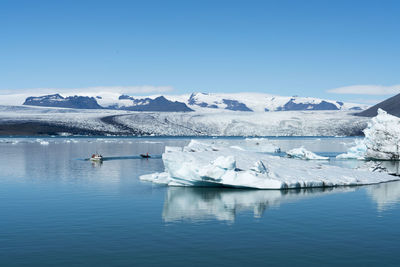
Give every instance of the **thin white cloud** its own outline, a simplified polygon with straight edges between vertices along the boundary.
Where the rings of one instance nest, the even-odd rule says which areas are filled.
[[[169,86],[161,86],[144,85],[140,86],[99,86],[95,87],[73,88],[32,88],[28,89],[0,90],[0,94],[21,94],[28,93],[33,95],[48,94],[53,94],[57,93],[69,95],[87,93],[106,92],[124,94],[139,94],[162,93],[169,92],[173,91],[173,87]]]
[[[342,87],[327,90],[328,93],[343,94],[367,95],[391,95],[400,93],[400,84],[398,85],[387,86],[379,85],[357,85]]]
[[[354,103],[370,105],[374,105],[385,100],[386,99],[388,98],[383,97],[385,98],[379,99],[375,99],[377,98],[371,99],[359,98],[351,99],[347,101],[344,102]]]

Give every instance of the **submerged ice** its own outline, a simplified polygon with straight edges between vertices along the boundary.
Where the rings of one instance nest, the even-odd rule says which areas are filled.
[[[232,148],[231,144],[203,142],[193,140],[182,149],[174,149],[168,148],[162,157],[164,163],[165,171],[161,173],[157,173],[141,176],[142,180],[173,186],[222,186],[267,189],[276,189],[295,188],[318,187],[371,184],[394,180],[398,178],[385,173],[373,172],[366,170],[357,170],[325,165],[314,161],[300,161],[295,159],[278,157],[248,150],[244,147],[240,149]]]

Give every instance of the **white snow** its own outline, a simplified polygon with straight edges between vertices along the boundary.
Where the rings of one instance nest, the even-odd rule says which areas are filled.
[[[175,151],[163,154],[162,158],[164,163],[165,172],[146,175],[139,177],[143,180],[174,186],[226,186],[265,189],[276,189],[354,185],[371,184],[384,182],[399,179],[395,177],[384,173],[375,173],[363,170],[357,170],[325,165],[314,162],[306,162],[293,159],[277,157],[250,151],[238,151],[227,146],[225,147],[220,146],[217,150],[202,149],[209,144],[204,144],[203,148],[197,150],[184,148],[183,151]],[[201,148],[200,142],[196,141],[196,147]]]
[[[295,148],[288,151],[286,153],[288,157],[293,158],[308,160],[329,160],[329,157],[326,157],[320,156],[312,152],[307,150],[303,147],[299,147],[301,148]]]
[[[368,107],[367,105],[351,103],[345,103],[341,105],[336,101],[309,97],[287,96],[281,96],[262,93],[240,92],[242,93],[209,93],[205,94],[201,93],[194,93],[194,98],[199,102],[203,102],[209,105],[216,105],[220,109],[224,109],[228,106],[223,103],[223,99],[235,100],[246,105],[247,107],[256,112],[265,112],[265,108],[269,111],[276,111],[292,99],[294,103],[311,104],[318,104],[324,101],[332,104],[341,110],[349,110],[354,107],[364,109]],[[25,92],[17,94],[6,94],[0,95],[0,105],[22,105],[27,97],[37,97],[45,95],[59,93],[62,97],[75,96],[73,95],[94,97],[100,106],[107,107],[114,106],[121,107],[134,105],[132,100],[126,99],[119,99],[120,96],[124,94],[122,90],[112,91],[104,91],[104,89],[99,91],[82,91],[80,92],[64,90],[63,92],[51,91],[42,92],[38,94]],[[177,101],[185,103],[191,108],[197,111],[202,111],[210,110],[210,108],[205,108],[195,105],[188,105],[190,94],[174,95],[168,95],[162,94],[165,98],[171,101]],[[134,99],[143,99],[148,98],[153,99],[162,95],[160,94],[146,96],[140,95],[139,96],[131,95]]]
[[[276,111],[292,99],[294,103],[299,104],[299,103],[306,104],[318,104],[325,101],[334,105],[339,109],[344,110],[349,110],[350,108],[357,107],[363,109],[367,108],[367,105],[363,105],[351,103],[345,103],[341,106],[337,101],[308,97],[290,96],[282,96],[260,93],[243,92],[241,93],[194,93],[193,98],[199,103],[206,103],[209,105],[214,105],[218,107],[218,109],[224,109],[227,105],[223,103],[223,99],[235,100],[246,105],[247,107],[256,112],[265,112],[265,108],[269,111]],[[182,101],[188,104],[188,98],[186,99],[170,95],[165,98],[177,101]],[[194,105],[190,105],[190,108],[197,110],[208,109],[210,108],[204,108]]]

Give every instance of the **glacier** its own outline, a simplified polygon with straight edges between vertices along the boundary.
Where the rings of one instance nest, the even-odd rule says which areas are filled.
[[[329,157],[326,157],[320,156],[312,152],[307,150],[303,147],[299,147],[301,148],[295,148],[288,151],[286,153],[289,158],[293,158],[309,160],[329,160]]]
[[[239,150],[225,145],[211,145],[196,140],[181,150],[170,149],[162,155],[165,172],[142,175],[140,180],[173,186],[207,186],[266,189],[284,189],[318,187],[346,186],[381,183],[400,179],[387,173],[377,172],[371,172],[367,170],[358,170],[326,165],[317,162],[303,161],[275,156],[247,150]]]
[[[128,135],[185,136],[351,136],[360,135],[370,119],[369,118],[353,116],[350,111],[292,111],[270,112],[247,112],[224,110],[217,110],[207,109],[207,112],[199,111],[186,113],[180,112],[136,112],[121,110],[104,110],[37,107],[21,106],[0,106],[0,127],[6,127],[11,124],[16,124],[20,125],[28,122],[42,127],[40,132],[48,132],[41,126],[50,124],[54,129],[51,134],[116,135]]]

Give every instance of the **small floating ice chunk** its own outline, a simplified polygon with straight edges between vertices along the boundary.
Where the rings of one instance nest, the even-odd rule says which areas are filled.
[[[191,140],[189,144],[183,148],[183,151],[188,152],[195,152],[212,151],[217,151],[218,149],[210,144],[197,141],[198,140]]]
[[[287,156],[291,158],[295,158],[307,160],[328,160],[329,158],[330,157],[326,157],[320,156],[312,152],[307,150],[303,147],[299,147],[301,148],[296,148],[288,151],[286,152]]]

